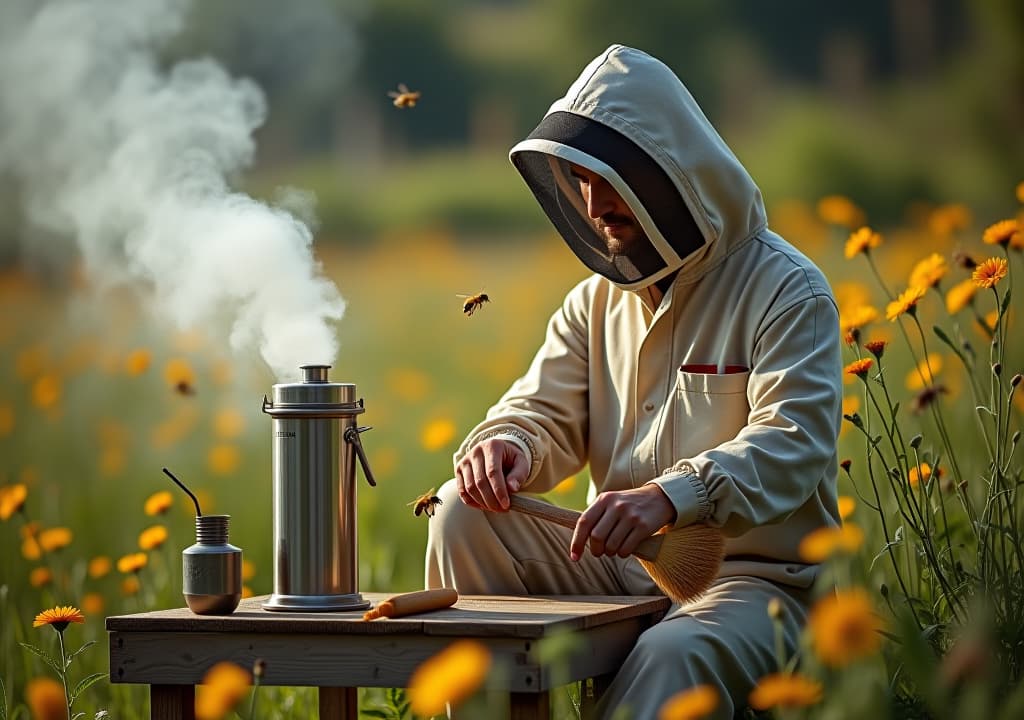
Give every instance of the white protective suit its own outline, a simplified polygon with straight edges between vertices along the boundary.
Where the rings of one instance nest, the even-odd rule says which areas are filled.
[[[546,338],[528,370],[472,430],[454,457],[457,463],[476,442],[496,435],[517,444],[532,461],[525,492],[544,493],[588,464],[593,483],[589,495],[658,483],[677,510],[676,527],[702,521],[721,528],[728,538],[720,579],[702,599],[676,609],[643,635],[603,699],[604,714],[626,704],[635,718],[654,718],[665,698],[694,684],[711,683],[721,694],[718,717],[733,717],[758,679],[777,670],[767,603],[774,596],[783,603],[787,645],[795,647],[818,568],[802,563],[796,550],[802,538],[815,529],[837,524],[836,453],[842,393],[838,311],[825,277],[811,261],[768,228],[761,193],[672,70],[639,50],[615,45],[593,60],[530,136],[511,149],[511,159],[568,245],[595,274],[574,287],[549,322]],[[439,493],[445,503],[432,520],[427,555],[427,584],[453,586],[464,593],[565,594],[650,594],[660,592],[635,559],[584,556],[577,564],[567,558],[570,533],[517,513],[488,513],[461,504],[452,480]],[[567,161],[603,176],[629,205],[650,241],[643,253],[608,258],[604,241],[594,229]],[[649,287],[675,273],[658,304]]]

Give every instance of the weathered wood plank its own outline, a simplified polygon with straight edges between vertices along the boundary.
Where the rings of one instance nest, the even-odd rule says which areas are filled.
[[[538,693],[518,693],[514,692],[510,694],[510,720],[547,720],[550,715],[550,702],[549,693],[545,691]]]
[[[358,706],[358,688],[320,687],[318,693],[318,714],[319,720],[358,720],[359,715]]]
[[[636,597],[598,596],[518,597],[492,596],[462,596],[454,607],[410,617],[364,622],[360,611],[313,613],[268,612],[261,607],[265,596],[242,600],[234,614],[226,616],[198,616],[184,607],[125,616],[111,616],[106,619],[106,629],[110,631],[170,631],[236,633],[302,633],[324,635],[375,635],[420,633],[453,637],[484,637],[488,636],[538,638],[557,632],[585,629],[632,617],[653,616],[661,617],[671,605],[667,597],[655,596]],[[391,594],[363,593],[365,598],[376,604]]]

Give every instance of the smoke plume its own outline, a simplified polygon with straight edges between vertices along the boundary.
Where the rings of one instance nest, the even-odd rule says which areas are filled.
[[[4,0],[0,5],[0,178],[14,179],[28,236],[36,244],[42,238],[73,237],[89,276],[105,284],[129,283],[151,292],[157,309],[181,328],[225,328],[234,351],[257,349],[278,378],[294,376],[302,363],[333,364],[337,350],[336,326],[346,305],[313,256],[310,226],[285,209],[264,204],[231,189],[229,181],[252,162],[255,150],[253,131],[263,122],[267,108],[262,90],[249,80],[234,78],[212,59],[195,59],[162,68],[157,54],[162,45],[183,27],[189,4],[186,0]]]

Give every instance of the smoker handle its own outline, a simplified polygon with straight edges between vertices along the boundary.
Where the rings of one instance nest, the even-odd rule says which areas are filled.
[[[359,434],[373,428],[366,426],[359,426],[361,427],[350,426],[344,431],[343,436],[345,440],[353,445],[358,457],[366,478],[370,486],[376,486],[376,482],[370,469],[368,459],[361,444]]]

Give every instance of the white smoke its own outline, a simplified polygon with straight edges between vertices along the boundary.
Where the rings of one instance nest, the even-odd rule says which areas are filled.
[[[257,347],[278,378],[294,376],[302,363],[332,364],[338,349],[335,329],[346,305],[313,256],[310,225],[281,207],[268,206],[231,189],[229,180],[252,162],[255,150],[252,133],[264,120],[266,108],[262,90],[249,80],[232,78],[217,62],[201,58],[162,68],[156,54],[161,45],[181,29],[190,3],[185,0],[3,0],[0,4],[0,175],[14,178],[33,237],[73,236],[90,276],[107,283],[130,283],[149,288],[159,309],[181,328],[215,327],[227,319],[231,348],[242,351]]]

